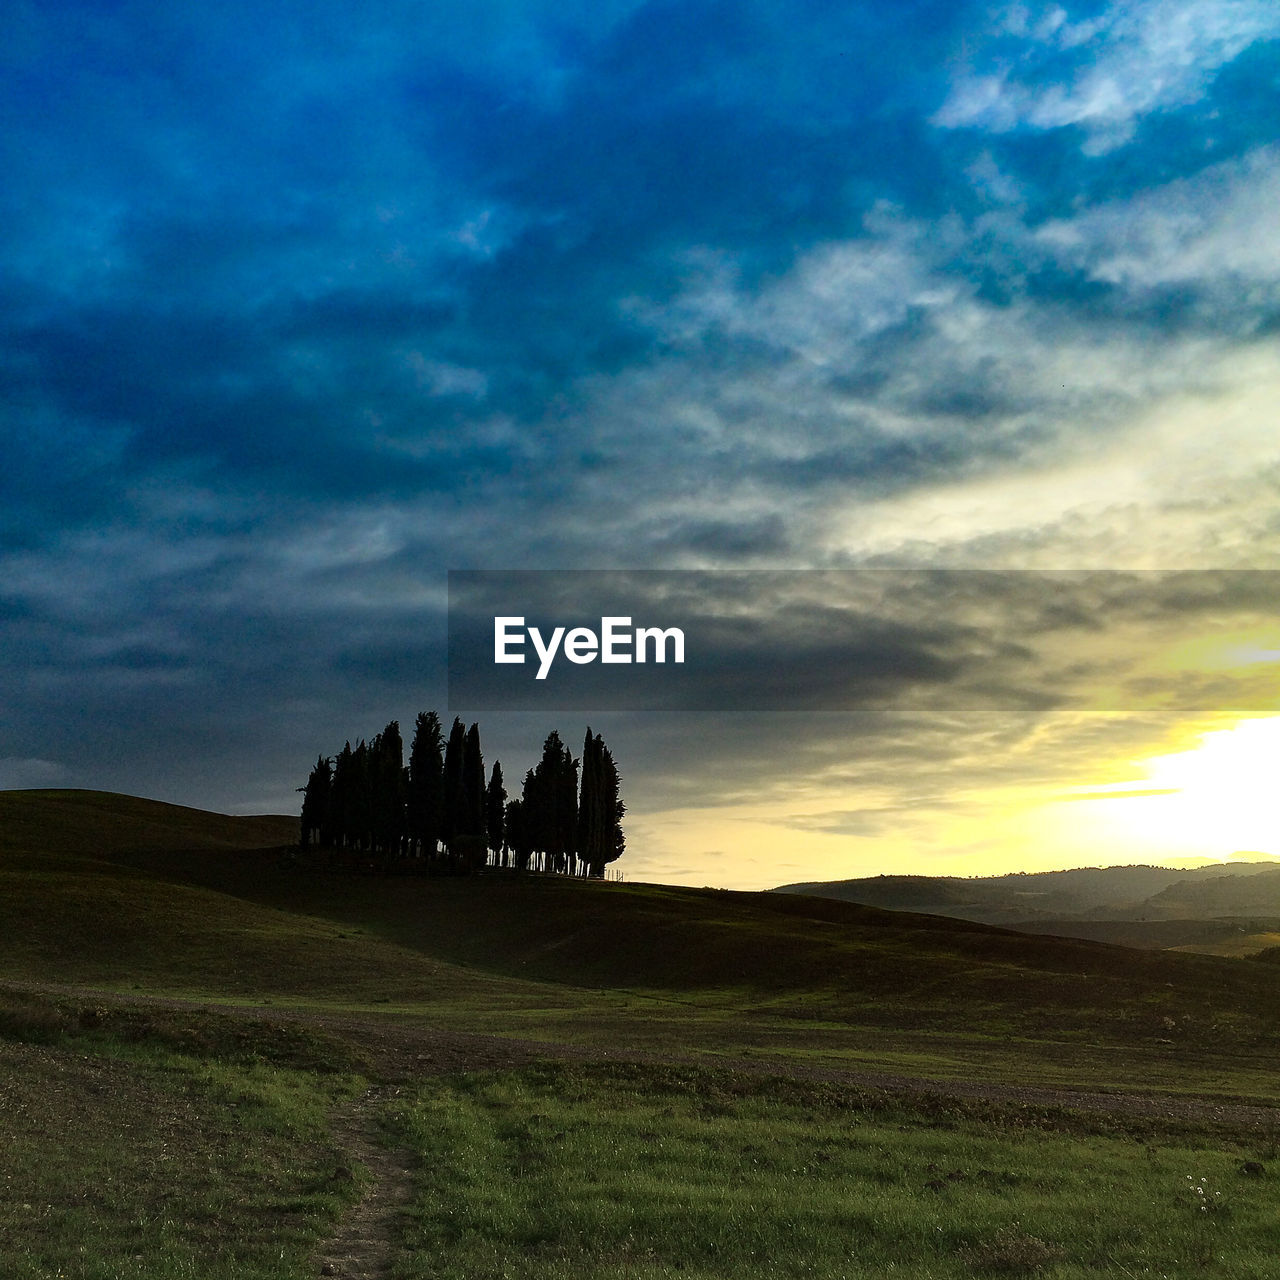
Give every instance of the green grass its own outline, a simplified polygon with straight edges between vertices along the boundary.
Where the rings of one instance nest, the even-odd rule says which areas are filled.
[[[1273,1277],[1278,1242],[1272,1183],[1240,1174],[1241,1160],[1275,1156],[1222,1136],[1115,1132],[1064,1113],[992,1109],[926,1100],[912,1107],[829,1086],[745,1079],[714,1072],[614,1065],[541,1067],[515,1073],[429,1082],[393,1118],[395,1130],[421,1156],[423,1172],[407,1252],[394,1274],[403,1279],[601,1280],[605,1277],[910,1277],[921,1280],[1033,1274],[1063,1280],[1111,1276]]]
[[[7,996],[0,1027],[0,1273],[15,1280],[181,1280],[297,1280],[314,1274],[309,1255],[332,1232],[342,1210],[360,1193],[360,1174],[329,1138],[329,1109],[361,1084],[342,1059],[326,1056],[323,1038],[188,1013],[149,1025],[88,1006],[76,1013],[40,998]]]
[[[578,1065],[405,1082],[386,1117],[388,1141],[418,1153],[423,1181],[396,1266],[399,1278],[803,1277],[1182,1276],[1262,1277],[1275,1275],[1274,1176],[1241,1177],[1241,1160],[1280,1161],[1256,1139],[1205,1123],[1107,1119],[1035,1105],[962,1102],[768,1078],[765,1072],[830,1067],[906,1076],[1280,1103],[1274,1058],[1280,1009],[1273,966],[1246,960],[1145,952],[811,899],[527,877],[360,877],[298,866],[279,845],[293,836],[292,819],[229,819],[120,796],[0,792],[0,1276],[289,1280],[315,1272],[309,1257],[360,1192],[362,1173],[327,1128],[330,1108],[384,1070],[406,1070],[376,1035],[418,1026],[552,1040],[609,1053],[696,1058],[704,1065]],[[200,1008],[135,1000],[144,995],[185,995]]]
[[[169,994],[222,1003],[353,1011],[454,1029],[673,1054],[746,1055],[783,1062],[1118,1089],[1143,1087],[1213,1096],[1278,1097],[1272,1062],[1280,1031],[1280,993],[1269,966],[1245,960],[1138,951],[1075,940],[1021,935],[964,921],[897,914],[824,899],[515,876],[459,878],[349,875],[298,865],[288,849],[254,847],[255,840],[294,835],[292,818],[228,818],[132,798],[85,792],[2,792],[0,796],[0,975],[28,983],[51,982],[111,991]]]

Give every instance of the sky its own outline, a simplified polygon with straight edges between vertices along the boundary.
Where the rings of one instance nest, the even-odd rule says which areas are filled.
[[[553,726],[575,747],[589,722],[609,742],[624,778],[628,878],[745,887],[883,873],[963,874],[1280,850],[1280,827],[1264,801],[1280,743],[1280,632],[1270,575],[1280,563],[1280,9],[1270,0],[1137,0],[1124,4],[530,2],[196,5],[14,1],[0,62],[0,787],[99,787],[230,812],[292,812],[314,757],[430,707],[446,711],[446,573],[452,569],[883,570],[898,591],[879,634],[927,656],[826,710],[479,715],[486,757],[519,779]],[[753,660],[781,666],[810,652],[785,626]],[[945,571],[932,598],[905,588],[923,570]],[[843,609],[839,592],[808,601],[806,618]]]

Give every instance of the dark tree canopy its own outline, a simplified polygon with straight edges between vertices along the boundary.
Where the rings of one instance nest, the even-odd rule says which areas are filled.
[[[485,797],[485,815],[487,842],[488,847],[498,860],[498,865],[505,865],[504,857],[507,851],[506,834],[506,811],[507,797],[500,762],[495,760]]]
[[[611,754],[599,734],[593,737],[589,726],[584,743],[582,762],[582,777],[577,819],[577,852],[591,876],[603,876],[605,865],[619,858],[626,844],[620,823],[625,809],[619,795],[619,776]]]
[[[484,863],[487,850],[485,824],[486,790],[478,724],[473,723],[464,738],[461,765],[450,840],[451,853],[460,868],[467,869]]]
[[[301,791],[300,846],[344,852],[346,860],[372,870],[411,867],[468,871],[490,866],[599,876],[623,851],[618,775],[612,756],[599,735],[587,729],[581,760],[575,759],[555,730],[546,737],[538,764],[526,772],[520,796],[509,800],[500,763],[496,761],[486,784],[478,723],[467,727],[456,717],[446,743],[436,712],[418,714],[407,765],[398,721],[392,721],[370,741],[346,742],[336,757],[319,757]]]
[[[561,741],[558,732],[552,731],[545,740],[541,759],[526,782],[524,798],[526,819],[533,848],[543,855],[543,870],[565,871],[574,852],[576,823],[578,763]]]
[[[407,801],[407,824],[410,854],[422,858],[433,859],[436,855],[443,827],[444,761],[444,742],[439,716],[433,711],[418,714],[410,753]]]
[[[441,838],[447,845],[451,845],[456,830],[458,802],[461,787],[466,731],[461,718],[455,717],[446,746],[443,770],[443,808],[441,828]]]
[[[331,761],[325,757],[319,757],[303,789],[300,844],[305,847],[311,844],[313,835],[317,844],[328,844],[331,828],[330,809],[333,773]]]

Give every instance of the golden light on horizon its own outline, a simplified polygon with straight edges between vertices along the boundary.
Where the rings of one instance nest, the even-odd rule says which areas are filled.
[[[939,810],[895,808],[860,833],[850,817],[874,813],[884,798],[852,791],[845,797],[801,793],[790,798],[718,808],[666,811],[660,820],[638,825],[635,878],[696,885],[725,884],[740,888],[764,888],[791,881],[832,880],[889,874],[980,876],[1094,866],[1137,864],[1176,865],[1255,855],[1260,860],[1280,853],[1280,715],[1242,720],[1228,727],[1190,732],[1188,749],[1098,767],[1111,782],[1064,787],[1043,783],[966,787]]]
[[[1172,852],[1222,858],[1245,851],[1280,855],[1280,814],[1276,800],[1280,769],[1280,716],[1244,720],[1232,727],[1201,733],[1199,744],[1190,750],[1155,756],[1138,763],[1139,775],[1130,780],[1076,789],[1068,803],[1083,810],[1079,817],[1107,844],[1128,843],[1138,849],[1165,848]]]

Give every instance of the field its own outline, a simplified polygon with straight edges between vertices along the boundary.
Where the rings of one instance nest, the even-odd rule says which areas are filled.
[[[0,792],[0,1274],[29,1277],[640,1277],[1277,1276],[1280,1086],[1274,1069],[1280,1014],[1274,966],[1250,959],[1144,951],[805,898],[496,875],[459,878],[360,876],[298,862],[288,819],[231,819],[97,792]]]

